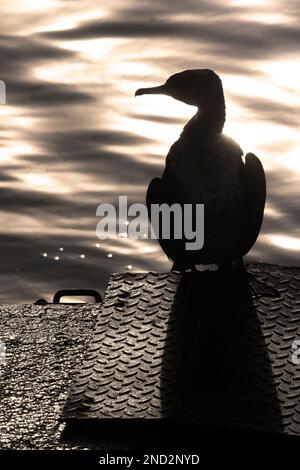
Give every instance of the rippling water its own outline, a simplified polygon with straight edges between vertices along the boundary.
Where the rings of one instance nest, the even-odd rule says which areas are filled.
[[[1,0],[0,77],[7,84],[7,104],[1,106],[0,156],[1,168],[1,302],[26,302],[43,296],[50,300],[52,293],[63,287],[92,287],[103,291],[111,271],[169,269],[170,265],[155,241],[122,239],[99,241],[96,236],[96,207],[103,202],[116,203],[119,195],[126,194],[131,202],[143,202],[147,184],[151,178],[161,173],[168,149],[195,110],[169,98],[160,96],[133,98],[137,87],[160,84],[171,74],[187,68],[212,68],[222,76],[227,102],[227,121],[225,132],[237,140],[246,152],[253,151],[263,160],[268,179],[268,200],[263,228],[259,239],[249,256],[253,259],[285,264],[300,265],[300,244],[299,209],[300,153],[299,131],[300,79],[299,43],[300,4],[298,0],[282,1],[140,0],[42,0]]]

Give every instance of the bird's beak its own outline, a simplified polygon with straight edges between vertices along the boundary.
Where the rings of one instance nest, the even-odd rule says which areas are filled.
[[[164,85],[156,86],[157,87],[142,88],[138,89],[135,93],[135,96],[139,96],[145,94],[167,94],[167,88],[165,84]]]

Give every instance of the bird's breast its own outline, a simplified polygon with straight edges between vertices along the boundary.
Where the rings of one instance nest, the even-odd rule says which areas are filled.
[[[235,244],[238,238],[242,219],[243,205],[243,196],[242,173],[244,165],[242,158],[242,150],[234,141],[222,135],[217,142],[207,145],[191,143],[180,139],[172,146],[166,160],[166,168],[164,176],[171,180],[179,202],[184,203],[204,203],[206,243],[214,252],[221,243],[220,239],[226,232],[231,244]]]
[[[166,160],[166,173],[171,176],[182,199],[182,202],[193,203],[199,202],[208,203],[214,200],[219,200],[221,204],[224,202],[223,197],[227,200],[233,197],[236,199],[241,183],[241,169],[243,166],[242,155],[242,151],[236,143],[223,135],[217,142],[207,145],[192,143],[181,140],[174,143],[170,150]]]

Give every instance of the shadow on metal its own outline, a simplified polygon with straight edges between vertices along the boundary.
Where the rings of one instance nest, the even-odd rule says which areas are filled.
[[[275,286],[281,296],[277,298],[253,298],[247,276],[219,272],[122,274],[112,276],[84,361],[71,390],[62,418],[68,422],[63,438],[93,441],[101,448],[153,447],[179,445],[221,445],[257,446],[278,443],[288,446],[296,442],[293,436],[300,436],[300,365],[295,365],[291,359],[292,342],[300,335],[300,278],[298,269],[253,264],[250,271],[261,280]]]
[[[162,396],[162,417],[174,417],[183,422],[197,423],[201,425],[279,433],[283,431],[281,412],[266,342],[252,297],[250,287],[246,276],[240,276],[236,273],[208,272],[186,274],[181,280],[178,286],[169,320],[169,325],[164,358],[161,372]],[[177,387],[176,400],[170,406],[175,387]]]

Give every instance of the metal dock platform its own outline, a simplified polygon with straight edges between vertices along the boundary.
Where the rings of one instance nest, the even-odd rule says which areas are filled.
[[[218,272],[117,274],[111,276],[103,305],[89,304],[75,306],[51,305],[1,306],[1,339],[7,346],[7,364],[1,366],[1,405],[0,419],[2,448],[69,448],[73,449],[92,448],[101,449],[121,445],[122,435],[114,440],[115,430],[137,429],[141,439],[144,432],[169,425],[182,430],[193,429],[194,434],[199,430],[207,434],[216,429],[237,435],[240,430],[300,436],[300,352],[298,360],[296,349],[300,336],[300,269],[252,263],[247,268],[258,279],[275,288],[279,295],[271,297],[254,296],[247,279],[222,274]],[[97,440],[89,441],[88,430],[92,430],[93,438],[98,427]],[[74,427],[77,437],[71,442],[68,438]]]

